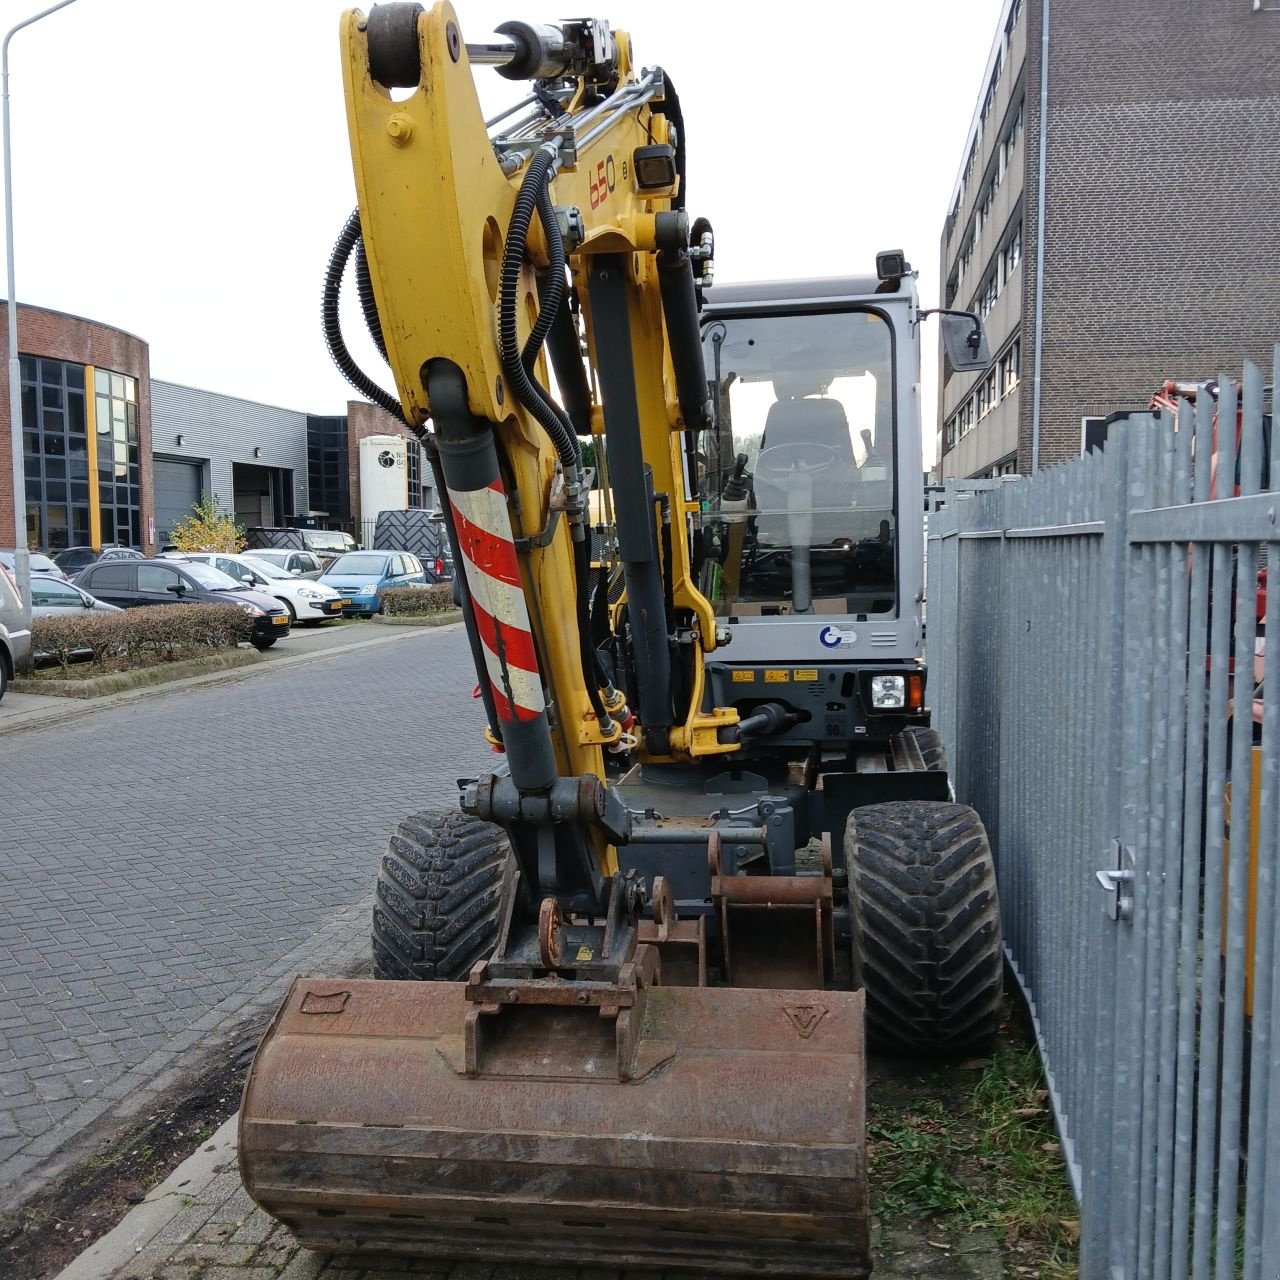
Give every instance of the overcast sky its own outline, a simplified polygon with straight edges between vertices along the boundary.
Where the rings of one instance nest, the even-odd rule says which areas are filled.
[[[86,316],[130,331],[150,342],[152,377],[317,413],[342,412],[350,390],[329,362],[318,325],[321,277],[333,240],[354,203],[338,54],[339,5],[323,0],[192,3],[181,0],[79,0],[16,36],[10,46],[17,280],[19,301]],[[718,281],[871,271],[876,250],[901,247],[919,271],[922,300],[936,306],[939,234],[1000,8],[1000,0],[794,0],[784,5],[675,0],[609,0],[592,12],[631,32],[638,62],[664,66],[681,94],[689,145],[689,209],[716,226]],[[560,8],[465,0],[457,4],[464,39],[481,39],[506,18],[554,21]],[[936,325],[925,326],[925,458],[932,458]],[[482,67],[476,71],[487,111],[512,101],[519,88]],[[40,0],[0,0],[0,20],[6,27],[41,8]],[[376,359],[353,340],[371,373]]]

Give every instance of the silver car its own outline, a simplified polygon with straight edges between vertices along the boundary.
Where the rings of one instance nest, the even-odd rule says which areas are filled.
[[[30,652],[31,633],[24,623],[22,605],[15,586],[7,570],[0,568],[0,700],[4,696],[9,684],[19,667],[25,666]]]
[[[45,575],[32,575],[33,618],[63,617],[89,610],[105,613],[121,612],[120,608],[97,599],[85,591],[64,580]]]

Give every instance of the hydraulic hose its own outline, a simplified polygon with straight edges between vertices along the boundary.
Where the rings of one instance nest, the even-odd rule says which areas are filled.
[[[537,209],[548,245],[548,266],[544,287],[539,300],[539,310],[522,353],[522,362],[532,382],[533,366],[563,301],[565,290],[565,254],[548,182],[544,182],[539,189],[537,197]],[[539,393],[543,394],[562,421],[568,423],[568,418],[535,381]]]
[[[577,626],[583,677],[589,699],[602,730],[610,732],[613,722],[600,696],[599,685],[606,682],[600,679],[601,673],[598,659],[591,641],[587,602],[589,591],[589,543],[584,539],[573,544],[576,576]]]
[[[325,274],[322,301],[322,327],[327,347],[336,366],[356,390],[399,420],[408,424],[399,401],[377,384],[361,370],[347,348],[342,334],[338,308],[341,284],[346,265],[361,235],[360,215],[358,207],[347,219],[331,254]]]
[[[531,160],[517,197],[508,229],[502,264],[499,310],[499,351],[503,370],[517,399],[545,429],[565,467],[578,469],[581,457],[578,442],[567,420],[539,391],[526,369],[518,340],[517,311],[520,272],[523,265],[531,218],[548,184],[553,155],[549,150],[539,149]],[[558,246],[560,259],[559,288],[563,290],[563,247],[553,213],[543,226],[551,253]],[[535,325],[535,331],[545,317],[548,330],[555,311],[544,306]],[[554,279],[550,282],[549,291],[557,289]]]
[[[370,336],[384,360],[388,359],[385,342],[377,309],[362,234],[355,245],[356,263],[356,280],[358,297]]]

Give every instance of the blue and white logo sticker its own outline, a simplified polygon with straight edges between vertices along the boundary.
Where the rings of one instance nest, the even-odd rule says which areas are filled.
[[[857,643],[857,632],[851,628],[844,628],[833,625],[827,625],[819,634],[819,640],[823,646],[831,649],[851,647]]]

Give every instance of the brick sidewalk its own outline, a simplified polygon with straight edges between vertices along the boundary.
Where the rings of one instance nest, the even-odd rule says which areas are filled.
[[[231,682],[178,689],[0,738],[0,776],[5,779],[5,852],[0,869],[0,1207],[12,1207],[80,1154],[97,1125],[138,1111],[201,1051],[279,1001],[290,972],[345,972],[368,953],[369,900],[378,861],[397,820],[429,803],[456,803],[456,775],[488,762],[465,635],[452,627],[333,653]]]

